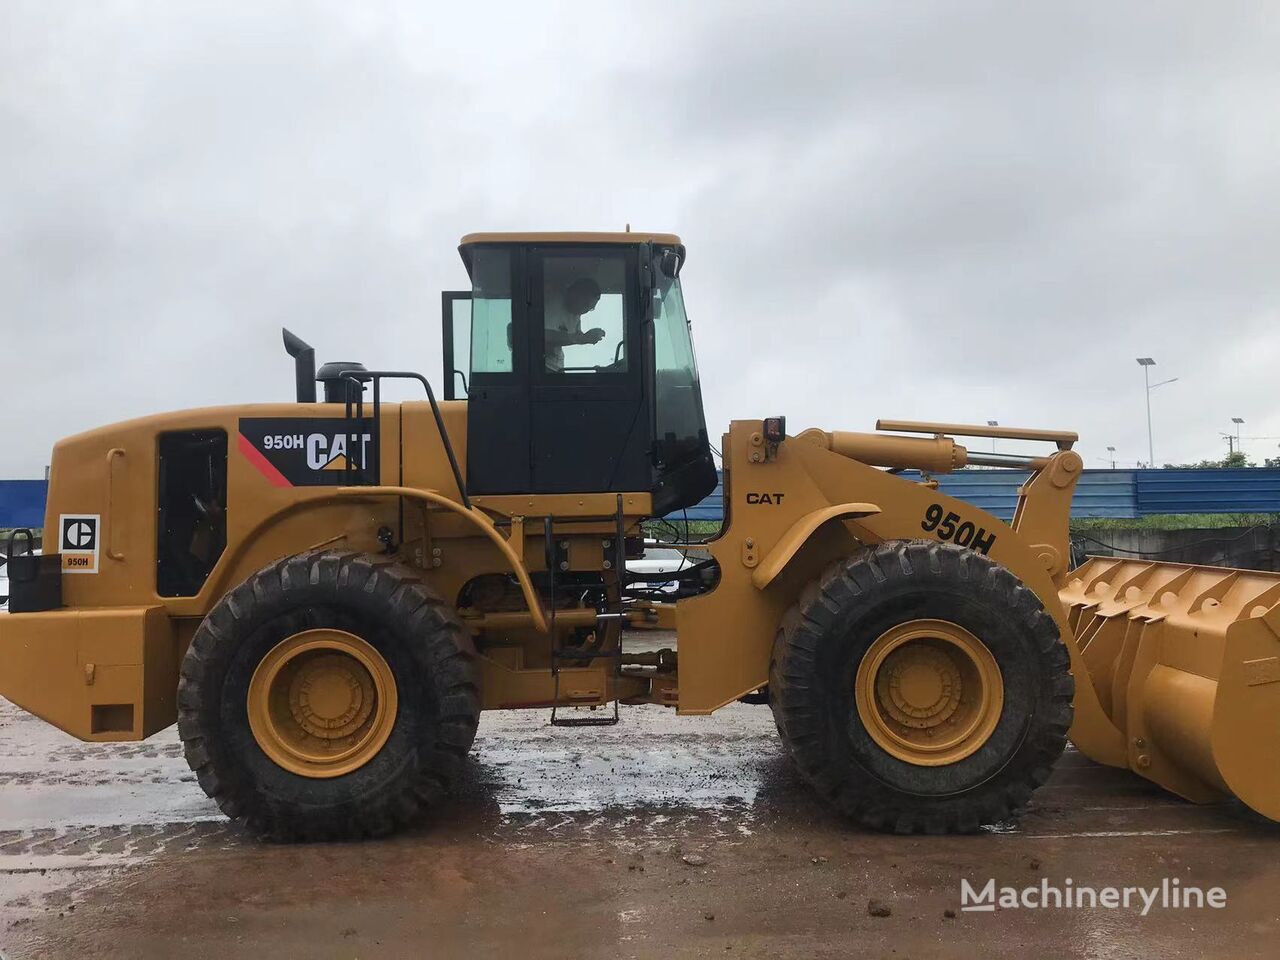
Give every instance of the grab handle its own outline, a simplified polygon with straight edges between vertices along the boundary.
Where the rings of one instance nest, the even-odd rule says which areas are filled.
[[[107,538],[107,554],[109,558],[118,561],[123,561],[125,557],[124,553],[116,548],[115,543],[116,527],[114,514],[115,462],[117,458],[125,457],[125,450],[117,447],[109,450],[107,454],[107,468],[108,472],[107,515],[105,519]]]

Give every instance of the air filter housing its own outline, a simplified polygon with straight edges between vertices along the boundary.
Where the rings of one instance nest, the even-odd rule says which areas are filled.
[[[364,383],[357,383],[347,378],[347,374],[353,373],[358,375],[367,372],[367,368],[361,363],[348,361],[336,361],[325,363],[316,374],[316,381],[323,384],[324,402],[334,403],[357,402],[364,390]]]

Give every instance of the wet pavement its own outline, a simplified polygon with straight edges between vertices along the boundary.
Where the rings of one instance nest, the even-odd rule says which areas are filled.
[[[796,778],[782,754],[768,707],[737,705],[708,718],[683,718],[659,707],[625,707],[619,727],[553,730],[545,710],[484,715],[467,782],[454,799],[414,830],[386,841],[284,846],[257,843],[226,822],[193,780],[172,729],[140,744],[81,744],[0,700],[0,951],[6,957],[263,957],[473,957],[918,956],[1275,957],[1280,916],[1280,830],[1231,805],[1191,807],[1125,772],[1101,768],[1070,750],[1024,820],[972,837],[912,838],[861,833],[830,814]],[[962,878],[979,888],[990,878],[998,885],[1157,886],[1164,880],[1227,890],[1225,909],[1074,909],[959,912]]]

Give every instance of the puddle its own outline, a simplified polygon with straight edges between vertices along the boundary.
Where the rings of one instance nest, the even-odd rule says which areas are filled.
[[[436,816],[436,823],[468,825],[478,836],[501,840],[542,837],[657,837],[685,829],[695,822],[717,835],[741,839],[750,835],[763,789],[781,779],[785,791],[790,778],[780,772],[780,748],[768,708],[735,704],[712,717],[677,717],[673,711],[655,706],[626,707],[616,727],[551,728],[548,710],[534,710],[484,714],[472,753],[467,781]],[[0,699],[0,928],[50,909],[69,907],[71,891],[163,853],[236,846],[253,842],[239,833],[200,789],[186,763],[174,727],[142,743],[83,744]]]

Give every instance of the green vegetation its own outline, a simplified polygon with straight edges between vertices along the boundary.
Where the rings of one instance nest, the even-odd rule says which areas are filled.
[[[13,532],[13,528],[0,528],[0,545],[6,544]],[[42,540],[42,536],[43,532],[41,528],[34,528],[32,531],[38,545]]]
[[[688,521],[650,520],[641,524],[645,536],[664,541],[679,541],[702,540],[712,538],[720,531],[721,525],[719,521]]]
[[[1280,513],[1238,513],[1234,514],[1185,514],[1153,515],[1140,518],[1073,518],[1070,523],[1071,532],[1114,529],[1152,529],[1167,530],[1190,529],[1214,529],[1280,525]]]
[[[1076,518],[1070,522],[1071,533],[1091,531],[1123,529],[1137,529],[1164,530],[1242,528],[1258,526],[1280,526],[1280,513],[1237,513],[1233,514],[1186,514],[1149,516],[1141,518]],[[700,540],[716,536],[721,524],[713,521],[689,521],[687,532],[683,521],[647,521],[642,525],[646,536],[667,541],[679,539]]]
[[[1203,460],[1197,463],[1179,464],[1164,463],[1164,469],[1224,469],[1257,468],[1258,464],[1248,460],[1243,452],[1237,451],[1231,451],[1227,456],[1220,460]],[[1280,467],[1280,457],[1265,459],[1262,466],[1266,468],[1275,468]]]

